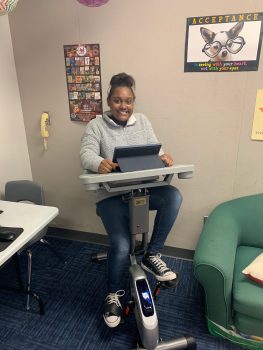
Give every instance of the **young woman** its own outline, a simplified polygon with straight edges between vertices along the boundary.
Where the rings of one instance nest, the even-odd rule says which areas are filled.
[[[159,143],[150,123],[144,114],[133,112],[135,100],[134,88],[135,84],[133,77],[125,73],[120,73],[111,78],[107,101],[110,110],[103,114],[102,118],[98,117],[89,122],[82,138],[80,156],[83,168],[100,174],[112,172],[118,165],[112,161],[115,146],[121,146]],[[97,192],[97,211],[109,236],[110,246],[108,257],[108,293],[105,300],[103,317],[108,327],[115,327],[120,323],[122,312],[122,306],[119,299],[124,295],[123,274],[128,271],[130,247],[129,214],[128,203],[122,200],[122,193],[109,193],[104,190]],[[166,239],[177,217],[182,201],[182,197],[178,189],[170,185],[149,189],[149,209],[157,211],[151,238],[141,264],[142,268],[151,273],[160,281],[176,280],[176,273],[170,270],[162,259],[160,253],[163,248]],[[167,167],[173,165],[173,161],[170,155],[161,152],[160,157]]]

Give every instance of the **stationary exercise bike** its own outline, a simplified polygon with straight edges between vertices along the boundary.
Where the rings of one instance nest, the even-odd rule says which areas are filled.
[[[141,345],[136,346],[138,350],[146,349],[151,350],[187,349],[192,350],[196,349],[196,342],[192,336],[185,336],[167,341],[161,340],[159,335],[158,320],[154,301],[157,290],[162,287],[174,287],[174,281],[164,282],[158,282],[156,289],[153,296],[145,273],[141,267],[137,262],[136,255],[138,251],[143,252],[148,244],[149,218],[149,197],[147,193],[147,188],[170,184],[173,175],[177,173],[179,178],[188,178],[192,176],[193,169],[193,165],[177,165],[177,166],[133,172],[109,174],[104,175],[98,174],[84,174],[80,176],[81,180],[88,190],[96,190],[103,186],[108,192],[127,191],[127,194],[123,195],[123,200],[128,201],[129,205],[131,240],[130,264],[129,275],[130,285],[131,303],[133,307],[139,333]],[[101,260],[107,257],[106,253],[98,253],[92,257],[92,260]],[[136,244],[136,237],[138,234],[142,235],[141,245],[137,249]]]

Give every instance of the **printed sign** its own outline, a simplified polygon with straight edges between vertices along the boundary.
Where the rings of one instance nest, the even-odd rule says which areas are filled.
[[[256,105],[255,104],[254,118],[252,132],[252,137],[251,135],[252,140],[263,140],[263,89],[261,89],[257,91]]]
[[[263,13],[248,13],[244,14],[221,15],[197,17],[187,18],[185,52],[185,61],[184,72],[229,72],[252,71],[258,70],[262,38],[262,25]]]
[[[87,44],[83,45],[64,45],[64,53],[66,70],[66,74],[68,93],[70,116],[70,120],[77,121],[88,122],[92,119],[102,114],[102,103],[101,82],[100,53],[99,44]]]

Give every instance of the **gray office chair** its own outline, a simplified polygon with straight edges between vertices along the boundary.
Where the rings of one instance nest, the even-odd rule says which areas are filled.
[[[29,202],[38,205],[43,205],[45,204],[43,187],[39,184],[35,182],[28,180],[17,180],[7,182],[5,186],[5,200],[9,201],[18,202]],[[46,235],[48,227],[45,227],[24,247],[23,246],[23,250],[27,249],[28,265],[28,275],[26,293],[27,291],[27,303],[26,307],[28,311],[30,308],[30,295],[32,295],[31,290],[32,268],[32,251],[30,248],[34,243],[38,242],[38,241],[46,246],[60,259],[64,262],[64,258],[52,247],[48,241],[43,238]],[[20,251],[18,254],[22,252]]]

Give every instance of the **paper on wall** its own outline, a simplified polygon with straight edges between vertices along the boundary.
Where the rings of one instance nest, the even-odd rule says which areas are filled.
[[[252,140],[263,140],[263,89],[259,89],[257,92],[256,102],[254,114],[254,118],[252,130],[252,134],[251,136]]]

